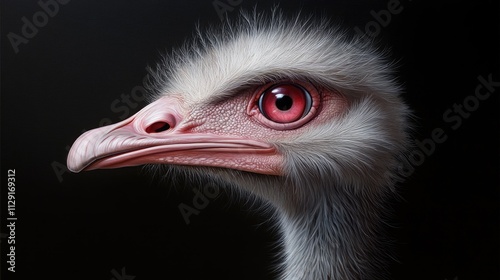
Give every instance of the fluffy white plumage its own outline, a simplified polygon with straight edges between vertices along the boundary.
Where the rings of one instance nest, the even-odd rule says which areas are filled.
[[[332,29],[327,21],[295,18],[287,19],[275,12],[269,17],[256,13],[242,16],[239,22],[225,24],[221,30],[212,29],[204,35],[199,31],[196,40],[164,58],[154,71],[151,88],[155,92],[153,100],[167,96],[174,96],[182,100],[183,109],[191,114],[203,114],[203,108],[239,96],[252,86],[283,80],[302,80],[318,86],[340,92],[347,100],[347,108],[343,114],[326,122],[308,124],[298,134],[283,130],[281,138],[268,140],[284,157],[282,176],[271,176],[222,168],[200,167],[173,167],[173,169],[231,184],[245,196],[254,195],[273,211],[283,238],[282,279],[374,279],[379,275],[385,254],[382,223],[387,208],[384,204],[394,191],[394,181],[397,176],[396,167],[406,148],[408,109],[399,96],[400,89],[393,79],[390,63],[365,41],[350,37],[338,29]]]
[[[195,41],[169,56],[158,67],[154,88],[158,96],[182,92],[187,104],[196,104],[229,98],[250,84],[261,84],[267,81],[286,79],[307,79],[327,87],[336,89],[349,97],[350,109],[341,119],[310,128],[306,133],[284,139],[274,143],[286,156],[285,176],[280,178],[223,170],[200,171],[245,189],[267,201],[276,209],[285,247],[283,262],[283,279],[376,279],[370,272],[379,271],[385,251],[382,244],[380,223],[385,209],[384,202],[392,192],[399,157],[404,153],[407,142],[406,132],[408,110],[399,97],[400,88],[393,80],[391,67],[382,54],[365,41],[350,37],[340,30],[331,27],[327,21],[317,22],[311,19],[285,19],[280,13],[274,13],[269,17],[255,13],[251,15],[243,15],[238,24],[226,24],[221,30],[213,30],[198,36]]]

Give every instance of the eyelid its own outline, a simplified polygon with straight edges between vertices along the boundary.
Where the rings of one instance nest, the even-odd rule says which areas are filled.
[[[298,118],[298,120],[303,118],[309,113],[311,108],[312,108],[312,97],[308,90],[299,84],[295,83],[290,83],[284,82],[286,83],[280,83],[274,84],[272,85],[261,93],[258,99],[257,104],[258,107],[261,114],[263,115],[268,119],[274,122],[276,122],[269,116],[263,111],[264,106],[263,102],[264,100],[265,94],[273,91],[273,90],[278,88],[282,86],[286,86],[291,85],[296,88],[300,89],[304,94],[305,99],[306,103],[304,105],[304,111],[302,115]]]
[[[306,124],[317,115],[321,101],[321,93],[312,83],[303,81],[291,80],[282,80],[265,84],[256,88],[247,106],[247,114],[255,119],[262,124],[277,130],[288,130],[295,129]],[[258,101],[260,97],[266,90],[280,84],[292,84],[297,85],[306,90],[311,95],[311,107],[308,113],[296,121],[289,123],[280,123],[274,122],[266,118],[260,111],[258,105]]]

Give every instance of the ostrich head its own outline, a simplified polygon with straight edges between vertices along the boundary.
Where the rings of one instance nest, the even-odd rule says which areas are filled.
[[[226,24],[220,31],[211,30],[204,35],[200,35],[190,44],[166,57],[156,69],[152,85],[154,93],[151,103],[133,116],[119,123],[86,132],[74,144],[68,156],[68,168],[74,172],[103,168],[114,168],[152,163],[173,166],[178,170],[223,181],[270,206],[275,211],[284,247],[282,270],[282,279],[350,279],[373,278],[383,251],[380,233],[385,201],[393,190],[396,164],[406,145],[406,121],[408,110],[398,95],[399,89],[391,77],[390,67],[384,57],[365,41],[351,38],[337,29],[328,29],[328,23],[297,19],[287,20],[276,13],[268,18],[259,15],[243,16],[239,22]]]

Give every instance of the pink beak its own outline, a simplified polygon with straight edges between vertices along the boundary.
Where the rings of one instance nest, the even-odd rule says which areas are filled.
[[[224,136],[206,133],[192,132],[192,128],[179,126],[183,119],[182,112],[179,100],[171,97],[163,97],[147,106],[130,118],[118,123],[88,131],[79,137],[72,146],[67,159],[68,170],[75,172],[105,168],[114,168],[152,163],[203,166],[220,167],[271,175],[281,175],[277,150],[273,145],[259,141],[235,136]]]

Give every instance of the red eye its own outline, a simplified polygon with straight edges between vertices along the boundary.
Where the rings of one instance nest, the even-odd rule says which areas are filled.
[[[310,110],[312,106],[312,98],[308,91],[300,86],[293,84],[278,84],[264,91],[259,98],[258,103],[259,109],[264,116],[270,120],[277,123],[289,123],[294,122],[304,117]]]

